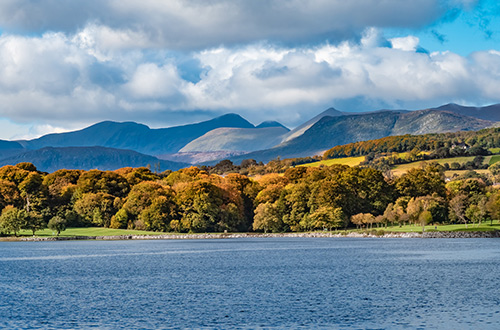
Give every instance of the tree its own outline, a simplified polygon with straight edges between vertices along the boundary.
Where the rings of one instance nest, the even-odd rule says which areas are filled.
[[[19,209],[9,205],[3,209],[2,213],[0,217],[0,228],[3,233],[14,233],[15,236],[18,236],[18,234],[21,229],[27,215],[25,210]]]
[[[351,222],[357,226],[358,228],[368,224],[373,224],[375,218],[372,214],[368,213],[360,213],[353,215],[351,218]]]
[[[121,229],[126,229],[128,225],[129,219],[128,213],[125,209],[121,208],[116,214],[112,216],[110,224],[110,228]]]
[[[41,214],[39,214],[36,212],[30,211],[32,212],[26,212],[26,217],[25,217],[22,225],[22,229],[31,230],[34,237],[36,231],[45,228],[46,224]]]
[[[170,223],[177,215],[177,207],[172,198],[168,198],[165,196],[159,196],[153,200],[150,206],[143,210],[139,216],[139,220],[141,220],[147,230],[160,231],[167,231],[171,228]]]
[[[465,225],[467,229],[467,218],[465,213],[466,209],[466,196],[459,194],[450,200],[449,205],[449,215],[451,220],[453,221],[457,221],[465,224]]]
[[[345,221],[345,216],[341,208],[336,208],[329,206],[324,206],[319,208],[313,213],[308,216],[312,221],[313,228],[318,229],[327,229],[331,230],[333,228],[341,228]]]
[[[254,219],[253,228],[255,230],[262,230],[266,233],[269,231],[273,232],[277,232],[281,230],[283,225],[282,220],[276,205],[272,203],[266,202],[258,205],[255,211],[255,215]]]
[[[55,216],[49,220],[48,227],[50,229],[57,232],[57,236],[59,236],[61,231],[63,231],[66,229],[67,221],[67,220],[59,216]]]
[[[445,197],[446,193],[444,177],[444,174],[442,170],[438,165],[433,164],[429,164],[422,169],[416,168],[409,169],[407,173],[396,180],[396,188],[401,196],[405,196],[416,197],[437,194],[438,196]]]
[[[87,193],[75,202],[74,209],[87,223],[105,227],[109,227],[111,222],[111,218],[117,211],[114,205],[115,197],[109,194],[100,192],[98,193]]]

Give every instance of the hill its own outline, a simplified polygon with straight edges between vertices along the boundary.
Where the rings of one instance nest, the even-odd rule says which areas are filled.
[[[439,107],[434,110],[448,111],[456,113],[461,115],[468,116],[481,119],[493,121],[500,121],[500,104],[496,104],[488,106],[482,107],[470,107],[458,105],[458,104],[451,103]]]
[[[227,114],[208,121],[188,125],[157,129],[152,129],[145,125],[132,122],[128,122],[120,123],[108,121],[96,124],[81,130],[71,132],[46,135],[37,139],[26,141],[18,141],[24,148],[32,150],[48,147],[82,147],[99,146],[111,148],[133,150],[144,154],[155,155],[179,152],[180,149],[193,140],[214,129],[222,127],[253,128],[254,126],[237,114]]]
[[[270,149],[254,152],[244,155],[231,158],[234,162],[238,162],[244,159],[253,159],[266,162],[277,157],[286,158],[304,157],[319,154],[334,146],[360,141],[372,140],[394,135],[452,132],[464,130],[477,130],[494,125],[494,122],[468,117],[445,111],[429,110],[411,112],[387,111],[353,115],[346,115],[333,117],[327,116],[322,118],[299,136]]]
[[[333,108],[329,108],[311,119],[300,125],[292,130],[287,134],[283,136],[282,142],[285,142],[293,139],[301,135],[312,126],[316,123],[323,118],[328,116],[331,117],[343,116],[345,114],[344,113]]]
[[[59,169],[77,169],[88,170],[92,169],[107,170],[113,170],[124,167],[141,167],[149,165],[158,168],[162,171],[169,169],[176,170],[188,166],[188,164],[161,160],[155,157],[138,153],[134,151],[116,149],[101,147],[61,147],[57,148],[51,147],[47,147],[41,149],[28,151],[9,157],[0,160],[0,166],[9,165],[14,165],[23,162],[29,162],[34,164],[40,171],[53,172]]]
[[[282,126],[276,127],[248,128],[221,128],[215,129],[192,141],[182,148],[180,152],[190,152],[201,151],[205,152],[222,151],[243,151],[248,152],[270,148],[277,145],[281,142],[282,136],[290,130]]]

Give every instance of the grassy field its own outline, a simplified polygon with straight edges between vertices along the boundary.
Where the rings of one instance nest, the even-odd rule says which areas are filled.
[[[157,235],[157,232],[135,230],[115,229],[106,228],[90,227],[85,228],[69,228],[62,232],[58,235],[62,237],[85,236],[106,236],[129,235]],[[57,236],[49,229],[45,229],[36,232],[36,236],[44,237]],[[33,236],[31,231],[22,230],[20,233],[21,236]],[[167,233],[160,233],[163,234],[169,234]]]
[[[392,171],[394,175],[398,176],[406,173],[409,169],[417,167],[417,168],[421,167],[424,163],[435,162],[442,164],[446,163],[450,164],[456,162],[462,164],[473,160],[475,156],[471,156],[467,157],[459,157],[439,159],[424,161],[420,161],[404,164],[394,166]],[[486,156],[484,160],[483,164],[490,164],[491,159],[497,156]],[[447,171],[450,172],[466,172],[464,171]],[[480,172],[481,170],[477,171]],[[488,170],[482,170],[487,171]]]
[[[488,150],[493,154],[500,154],[500,148],[489,148]]]
[[[487,231],[500,230],[500,221],[495,220],[491,226],[489,221],[485,222],[479,225],[475,224],[476,225],[468,224],[467,229],[465,225],[466,224],[437,225],[430,225],[425,227],[425,231],[444,231],[448,232],[459,231]],[[417,225],[407,225],[402,227],[396,226],[392,226],[385,228],[372,228],[376,230],[381,230],[389,232],[422,232],[422,227]]]
[[[365,160],[365,156],[360,156],[362,157],[353,157],[339,158],[324,160],[316,162],[305,164],[300,165],[298,166],[309,167],[317,167],[322,165],[326,166],[330,166],[336,164],[347,165],[353,167],[351,166],[356,166],[358,165]]]
[[[500,161],[500,155],[495,155],[491,156],[491,157],[488,163],[490,165],[491,165],[495,163]]]

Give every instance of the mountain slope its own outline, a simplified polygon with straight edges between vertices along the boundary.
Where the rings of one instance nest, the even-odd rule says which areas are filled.
[[[344,113],[333,108],[329,108],[306,122],[290,131],[289,133],[284,136],[282,142],[285,142],[295,138],[303,134],[303,133],[317,122],[323,118],[327,116],[332,117],[342,116],[345,114]]]
[[[494,122],[463,116],[450,112],[431,110],[423,110],[410,112],[390,111],[332,117],[324,117],[313,125],[301,135],[270,149],[255,152],[231,158],[235,162],[250,158],[259,161],[268,161],[277,157],[286,158],[303,157],[318,154],[334,146],[353,142],[377,139],[392,135],[417,134],[448,132],[463,130],[476,130],[487,127],[492,126]]]
[[[160,165],[160,170],[163,171],[168,169],[175,170],[188,166],[188,164],[161,160],[155,157],[138,153],[134,151],[116,149],[101,147],[63,147],[59,148],[48,147],[40,149],[31,150],[9,157],[0,160],[0,166],[9,165],[14,165],[21,162],[32,162],[40,171],[52,172],[61,169],[80,169],[87,170],[92,169],[109,170],[113,170],[124,167],[140,167],[149,165],[154,166]]]
[[[439,110],[453,112],[460,115],[468,116],[481,119],[495,121],[500,121],[500,104],[496,104],[488,106],[482,107],[471,107],[463,106],[451,103],[439,107],[434,110]]]
[[[81,130],[72,132],[46,135],[40,138],[28,141],[17,141],[26,148],[32,150],[47,147],[73,147],[100,146],[112,148],[133,150],[141,153],[154,155],[177,152],[185,145],[193,140],[214,129],[222,127],[253,128],[253,125],[238,115],[234,114],[229,114],[207,121],[188,125],[158,129],[150,129],[148,126],[131,122],[120,123],[107,121],[96,124]]]
[[[180,150],[182,152],[190,152],[201,151],[205,152],[222,151],[243,151],[247,152],[269,148],[277,145],[281,142],[282,136],[288,132],[289,130],[282,126],[280,127],[246,128],[219,128],[211,131],[192,141]]]

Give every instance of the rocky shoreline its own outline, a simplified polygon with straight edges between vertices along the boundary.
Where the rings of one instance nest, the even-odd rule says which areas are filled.
[[[383,233],[379,232],[375,233],[342,233],[328,232],[306,233],[271,233],[267,234],[261,233],[211,233],[189,234],[170,234],[148,235],[128,235],[106,236],[85,236],[63,237],[32,237],[10,238],[6,240],[27,241],[56,241],[79,240],[175,240],[198,239],[226,239],[249,238],[303,237],[306,238],[396,238],[500,238],[500,231],[477,231],[475,232],[425,232],[423,235],[421,232],[399,233]]]

